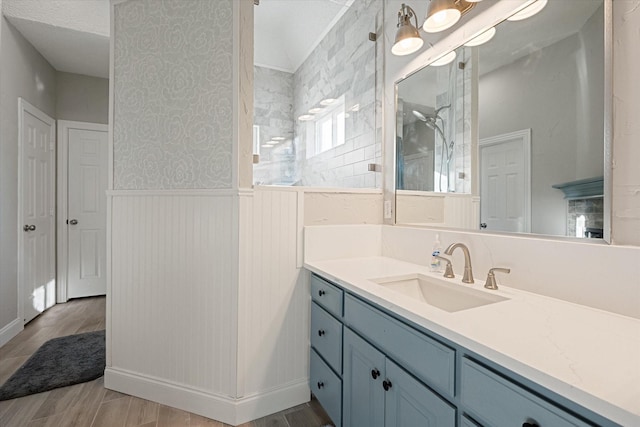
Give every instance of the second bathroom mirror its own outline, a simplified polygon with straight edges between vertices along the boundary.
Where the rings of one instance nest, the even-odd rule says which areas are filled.
[[[605,143],[609,121],[605,119],[605,67],[607,31],[605,22],[611,8],[610,0],[549,0],[545,8],[535,16],[519,21],[506,20],[495,27],[495,35],[483,45],[459,47],[449,63],[424,67],[397,84],[396,135],[396,222],[503,232],[529,233],[558,236],[602,238],[607,226],[605,208]]]

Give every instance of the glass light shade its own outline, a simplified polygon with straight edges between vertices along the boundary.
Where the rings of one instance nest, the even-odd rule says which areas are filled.
[[[456,8],[454,0],[431,0],[428,7],[427,13],[423,27],[424,31],[430,33],[434,33],[446,30],[458,22],[461,16],[460,10]]]
[[[417,29],[411,23],[405,23],[398,28],[396,35],[395,42],[391,50],[392,54],[399,56],[407,55],[415,52],[421,48],[424,43]]]
[[[320,103],[321,105],[326,106],[331,105],[336,100],[333,98],[327,98],[320,101]]]
[[[316,107],[315,108],[311,108],[309,111],[309,113],[313,114],[317,114],[325,110],[323,109],[325,108]]]
[[[442,66],[448,64],[453,61],[456,57],[457,55],[455,51],[450,51],[450,52],[442,56],[431,63],[428,65],[433,66]]]
[[[275,141],[284,141],[285,139],[286,138],[279,136],[275,136],[277,137],[273,137],[272,140]]]
[[[308,121],[313,119],[313,116],[309,114],[304,114],[300,116],[299,115],[298,120],[303,121]]]
[[[538,0],[533,3],[506,19],[512,21],[518,21],[526,19],[536,14],[542,10],[547,4],[548,0]]]
[[[464,44],[464,45],[468,47],[472,47],[481,45],[487,42],[493,38],[496,33],[496,27],[492,27]]]

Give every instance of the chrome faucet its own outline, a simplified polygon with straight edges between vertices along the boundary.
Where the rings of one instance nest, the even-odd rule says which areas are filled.
[[[474,283],[470,254],[467,246],[461,243],[453,243],[443,252],[447,255],[452,255],[453,251],[457,248],[461,248],[464,254],[465,264],[463,277],[462,282],[471,284]]]

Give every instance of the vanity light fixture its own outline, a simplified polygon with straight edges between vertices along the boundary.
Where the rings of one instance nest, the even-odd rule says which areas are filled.
[[[397,25],[398,29],[396,35],[394,44],[391,50],[392,54],[399,56],[407,55],[415,52],[421,48],[424,42],[419,34],[418,27],[417,17],[414,10],[409,6],[403,3],[399,12],[398,13],[398,21]],[[411,18],[414,18],[415,26],[411,22]]]
[[[474,7],[474,2],[471,2],[463,0],[430,0],[427,10],[427,12],[423,26],[424,31],[430,33],[435,33],[443,31],[455,25],[464,14]]]
[[[429,64],[431,66],[442,66],[448,64],[453,61],[456,57],[457,55],[455,51],[451,51],[441,56],[434,61]]]
[[[300,121],[309,121],[313,119],[313,115],[309,114],[304,114],[298,117],[299,122]]]
[[[310,114],[317,114],[325,110],[323,109],[325,108],[315,107],[313,109],[312,107],[309,111]]]
[[[327,98],[320,101],[320,105],[325,106],[326,106],[330,105],[336,101],[336,99],[332,98]]]
[[[547,4],[548,0],[537,0],[535,1],[519,11],[513,15],[507,18],[508,21],[518,21],[526,19],[536,14],[542,10]]]
[[[277,136],[275,137],[271,137],[272,141],[284,141],[285,139],[286,138],[281,136]]]
[[[496,27],[492,27],[487,30],[472,39],[463,45],[469,47],[473,47],[481,45],[487,42],[493,38],[496,33]]]

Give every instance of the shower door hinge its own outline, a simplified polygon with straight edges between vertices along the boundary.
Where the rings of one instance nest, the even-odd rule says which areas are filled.
[[[373,32],[369,32],[369,40],[375,42],[377,39],[377,34]]]

